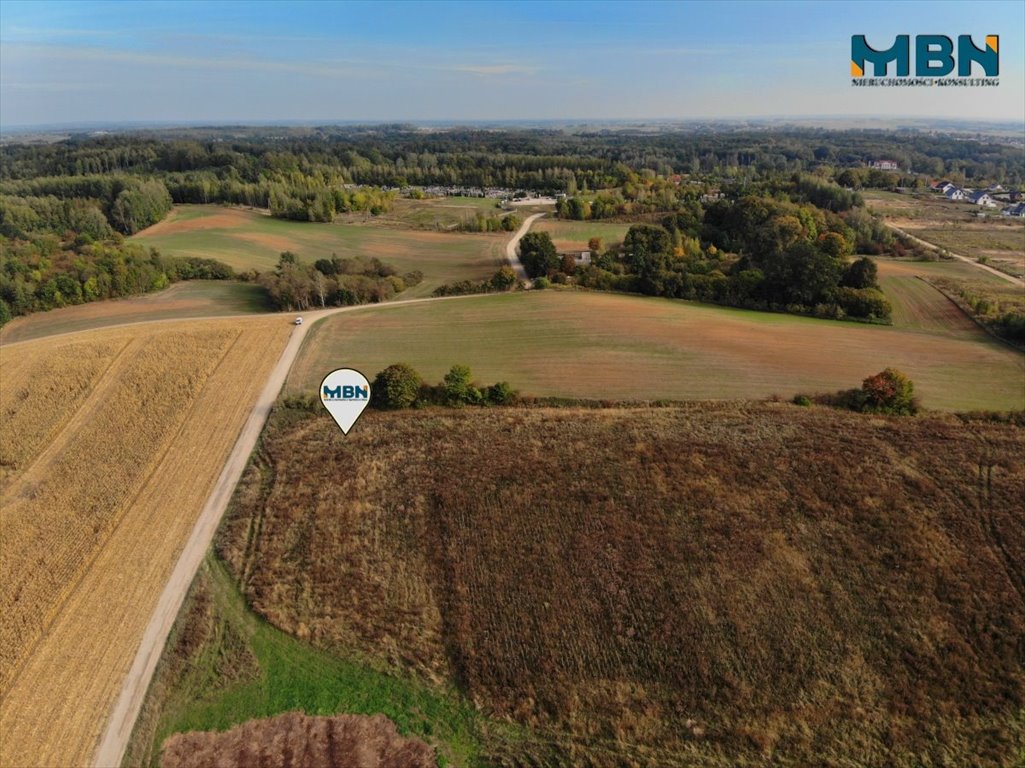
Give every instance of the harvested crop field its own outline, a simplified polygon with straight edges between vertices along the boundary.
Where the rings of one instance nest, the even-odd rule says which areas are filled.
[[[340,715],[332,717],[311,717],[294,712],[267,719],[248,722],[224,733],[191,733],[177,735],[168,740],[162,755],[161,768],[252,768],[377,768],[434,768],[437,763],[432,749],[421,740],[399,736],[394,724],[385,716]]]
[[[977,338],[978,325],[951,301],[926,281],[929,276],[954,271],[937,269],[927,270],[921,269],[917,263],[877,259],[880,286],[893,307],[892,323],[894,327],[960,338]],[[959,263],[964,268],[973,272],[973,276],[985,274]]]
[[[278,410],[219,534],[217,546],[254,608],[276,626],[327,651],[454,683],[486,713],[519,723],[524,739],[485,740],[485,754],[495,764],[741,766],[784,764],[916,765],[928,762],[1012,764],[1025,743],[1025,673],[1020,645],[1025,632],[1025,539],[1020,494],[1025,478],[1024,428],[938,416],[898,419],[773,404],[697,404],[667,409],[516,409],[371,413],[345,438],[326,414]],[[231,696],[238,684],[213,680],[208,702]]]
[[[377,257],[402,273],[421,271],[425,280],[402,297],[429,296],[436,287],[451,281],[487,279],[504,263],[504,245],[508,238],[506,234],[479,234],[436,232],[368,223],[317,223],[280,220],[255,210],[214,206],[181,206],[174,209],[166,220],[135,235],[132,239],[144,245],[155,247],[163,254],[217,259],[239,270],[267,271],[275,267],[281,252],[290,250],[307,262],[333,257]]]
[[[0,329],[0,344],[7,344],[55,335],[130,323],[156,320],[222,316],[271,311],[264,290],[257,285],[228,281],[197,280],[178,283],[159,293],[94,302],[36,313],[16,318]]]
[[[291,392],[312,392],[327,372],[343,365],[360,369],[370,376],[395,362],[408,362],[430,382],[438,381],[453,363],[468,364],[480,382],[508,381],[523,394],[619,400],[764,398],[776,394],[788,398],[798,392],[829,392],[858,386],[865,377],[892,366],[911,376],[925,408],[949,410],[1025,408],[1025,357],[976,328],[952,332],[948,327],[917,329],[865,325],[723,308],[678,301],[603,293],[539,291],[527,293],[472,297],[456,301],[391,307],[377,311],[354,310],[323,321],[311,330],[285,388]]]
[[[5,418],[1,437],[7,470],[2,494],[0,558],[0,765],[68,765],[88,760],[156,600],[250,408],[287,339],[291,326],[277,318],[244,320],[214,320],[175,324],[155,323],[55,337],[3,347],[0,389]],[[61,739],[39,723],[61,723]],[[66,366],[82,378],[66,380],[60,373]]]

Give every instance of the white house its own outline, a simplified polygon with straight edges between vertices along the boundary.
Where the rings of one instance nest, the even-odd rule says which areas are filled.
[[[899,165],[896,161],[890,160],[875,160],[870,163],[870,167],[874,169],[893,171],[899,170]]]
[[[1014,217],[1025,217],[1025,203],[1018,203],[1018,204],[1006,207],[1002,211],[1002,215]]]
[[[966,196],[966,191],[959,188],[953,185],[951,185],[944,190],[944,194],[948,199],[956,201],[957,200],[964,200]]]
[[[574,264],[577,266],[591,265],[591,251],[583,251],[573,255],[574,257]]]
[[[977,205],[987,207],[996,207],[996,203],[990,195],[985,191],[977,191],[971,193],[967,196],[967,200]]]

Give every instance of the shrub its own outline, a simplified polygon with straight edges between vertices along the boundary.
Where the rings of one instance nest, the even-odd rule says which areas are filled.
[[[534,280],[533,285],[535,289],[542,290],[550,287],[551,283],[547,277],[539,277]]]
[[[481,402],[481,393],[472,383],[472,376],[469,366],[456,364],[450,370],[444,377],[445,403],[451,406],[458,406],[466,404],[475,404]]]
[[[377,374],[372,384],[371,391],[371,403],[374,407],[385,410],[408,408],[416,404],[423,383],[419,374],[409,365],[398,363],[390,366]]]
[[[486,388],[484,393],[484,398],[487,403],[493,405],[507,405],[512,403],[516,398],[516,393],[508,382],[503,381]]]
[[[813,404],[809,396],[802,394],[797,394],[793,399],[793,404],[804,407],[809,407]]]
[[[289,410],[303,411],[312,413],[320,411],[320,402],[317,396],[312,394],[298,394],[285,397],[282,402],[282,407]]]
[[[497,291],[506,291],[513,287],[516,283],[516,275],[513,269],[508,266],[503,266],[493,275],[490,282],[493,289]]]
[[[878,288],[878,271],[876,263],[870,258],[865,257],[856,260],[847,266],[840,284],[844,286],[856,289]]]
[[[914,398],[912,381],[903,373],[896,369],[889,368],[864,380],[862,390],[864,400],[861,410],[871,412],[904,415],[911,415],[917,412],[917,405]]]
[[[507,405],[518,401],[518,394],[508,382],[498,382],[488,387],[480,387],[473,383],[471,369],[465,365],[453,365],[440,384],[434,385],[426,384],[414,369],[405,364],[394,364],[380,372],[373,381],[371,391],[371,405],[381,410],[391,410],[432,406],[461,407],[467,405]],[[290,402],[295,398],[287,398],[286,407],[297,408],[303,405]],[[320,404],[313,397],[314,406]]]

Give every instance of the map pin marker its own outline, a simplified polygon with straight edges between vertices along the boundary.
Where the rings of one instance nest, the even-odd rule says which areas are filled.
[[[367,406],[370,398],[370,385],[366,377],[357,370],[345,368],[332,371],[322,381],[320,393],[323,404],[337,424],[346,435]]]

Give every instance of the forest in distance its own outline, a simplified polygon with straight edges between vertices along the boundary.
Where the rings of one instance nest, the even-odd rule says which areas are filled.
[[[204,129],[73,136],[52,144],[8,143],[0,147],[0,243],[6,255],[0,275],[0,323],[31,312],[158,290],[183,279],[249,279],[265,287],[272,303],[285,308],[321,303],[346,304],[380,300],[403,288],[395,281],[383,288],[341,279],[312,265],[332,254],[300,254],[308,263],[262,275],[252,271],[241,274],[215,261],[160,253],[125,239],[160,221],[178,204],[243,205],[267,210],[275,218],[329,223],[338,215],[357,212],[373,217],[386,213],[399,197],[420,198],[436,194],[558,195],[555,216],[573,220],[605,220],[659,228],[631,238],[632,252],[600,243],[586,269],[562,269],[553,260],[539,277],[599,290],[621,290],[759,309],[886,322],[890,311],[869,269],[851,267],[858,254],[927,256],[921,247],[891,232],[864,204],[861,189],[924,189],[939,176],[959,183],[1016,187],[1025,177],[1020,150],[1005,140],[898,131],[800,129],[661,132],[457,129],[428,131],[405,125],[314,129]],[[461,230],[508,231],[515,218],[500,212],[462,224]],[[491,282],[440,289],[448,294],[494,288]],[[881,157],[894,162],[897,172],[873,167]]]

